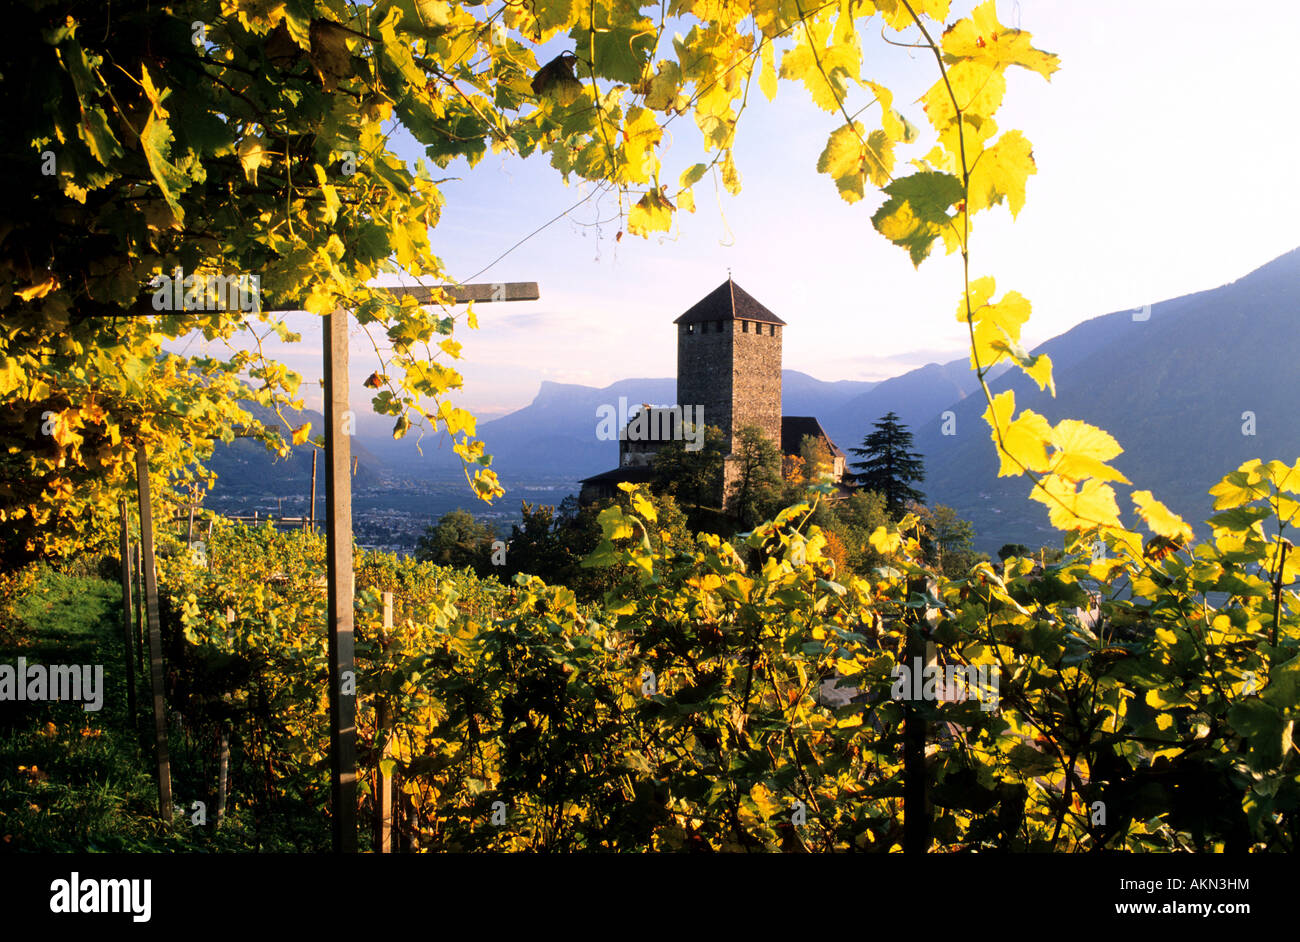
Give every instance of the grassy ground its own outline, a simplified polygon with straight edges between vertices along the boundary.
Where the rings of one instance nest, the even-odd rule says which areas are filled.
[[[253,850],[255,845],[237,808],[232,810],[218,832],[210,792],[210,757],[189,747],[178,729],[171,733],[175,821],[166,828],[157,817],[158,799],[153,760],[147,679],[137,678],[137,717],[128,717],[125,650],[121,624],[121,590],[118,583],[41,568],[25,577],[7,577],[0,586],[0,663],[14,665],[20,655],[30,663],[104,666],[104,696],[101,710],[85,711],[81,703],[0,700],[0,851],[187,851],[191,852]],[[192,824],[192,798],[207,802],[207,825]]]

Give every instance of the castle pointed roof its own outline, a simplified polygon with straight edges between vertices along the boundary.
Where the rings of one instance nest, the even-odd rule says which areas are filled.
[[[722,320],[748,320],[784,326],[784,322],[729,278],[681,315],[673,323],[680,324]]]

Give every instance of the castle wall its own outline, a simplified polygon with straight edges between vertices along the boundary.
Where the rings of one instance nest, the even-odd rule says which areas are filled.
[[[733,375],[731,346],[732,329],[738,323],[730,320],[678,325],[677,403],[683,406],[689,405],[702,406],[705,425],[719,427],[727,437],[726,454],[731,452]],[[719,322],[723,329],[718,333]]]
[[[742,328],[742,322],[735,322],[734,349],[731,366],[734,407],[732,417],[733,435],[746,425],[757,425],[779,448],[781,439],[782,378],[782,326],[747,322],[748,332]],[[755,334],[756,327],[763,332]]]

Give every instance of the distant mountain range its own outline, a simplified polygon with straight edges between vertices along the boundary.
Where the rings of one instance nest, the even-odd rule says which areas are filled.
[[[995,392],[1013,388],[1018,408],[1032,408],[1054,422],[1066,417],[1086,420],[1111,432],[1126,450],[1113,464],[1140,489],[1149,489],[1196,527],[1212,512],[1208,487],[1248,458],[1295,460],[1300,453],[1300,422],[1295,415],[1294,397],[1300,389],[1300,249],[1296,249],[1229,285],[1153,305],[1146,320],[1134,320],[1131,310],[1098,316],[1037,347],[1053,359],[1057,396],[1054,400],[1017,371],[1002,371],[990,382]],[[948,504],[976,525],[978,547],[992,552],[1005,542],[1060,543],[1043,506],[1027,500],[1027,480],[996,477],[997,459],[982,415],[987,405],[965,357],[945,364],[930,364],[881,382],[824,382],[794,370],[783,371],[783,414],[816,416],[842,450],[859,444],[877,418],[892,410],[914,431],[916,448],[924,457],[928,477],[920,486],[932,503]],[[596,407],[626,398],[629,405],[674,403],[677,387],[674,378],[626,379],[602,389],[544,381],[531,405],[480,425],[478,429],[503,480],[579,479],[615,467],[617,444],[595,439]],[[364,429],[353,444],[361,459],[357,483],[395,477],[442,480],[461,476],[460,463],[441,436],[425,439],[422,458],[408,439],[399,442]],[[301,445],[285,467],[271,466],[259,446],[242,442],[221,448],[213,466],[254,486],[310,474],[310,448]],[[954,412],[957,434],[943,435],[943,412]],[[1241,434],[1247,411],[1254,414],[1254,436]],[[1125,488],[1121,487],[1121,509],[1133,520]],[[304,413],[316,431],[321,417]]]
[[[1036,348],[1052,356],[1057,393],[1055,400],[1016,370],[993,384],[995,393],[1013,388],[1018,409],[1030,407],[1054,423],[1064,418],[1080,418],[1111,432],[1126,450],[1113,463],[1137,489],[1148,489],[1187,520],[1199,538],[1208,535],[1203,521],[1214,512],[1208,488],[1248,459],[1295,461],[1300,454],[1300,424],[1295,401],[1300,389],[1300,252],[1298,248],[1225,286],[1152,305],[1148,320],[1134,320],[1134,311],[1111,313],[1088,321]],[[982,396],[951,403],[958,435],[944,437],[939,414],[916,426],[916,449],[925,455],[929,475],[921,489],[933,500],[953,506],[974,523],[985,550],[1009,541],[1035,546],[1060,539],[1048,524],[1046,507],[1026,499],[1030,489],[1026,479],[996,478],[997,460],[982,414],[987,406]],[[1118,487],[1125,520],[1135,522],[1127,487]],[[1253,415],[1253,435],[1242,434],[1250,419]]]
[[[267,450],[261,443],[251,439],[237,439],[229,444],[218,443],[207,466],[217,474],[218,482],[212,494],[215,498],[236,496],[281,495],[292,492],[307,495],[310,490],[313,444],[307,443],[292,447],[290,456],[282,459]],[[381,482],[387,477],[381,461],[354,437],[351,447],[357,466],[353,479],[355,488],[369,488]],[[285,418],[293,428],[310,421],[312,439],[324,431],[324,417],[320,412],[284,410]],[[247,400],[241,400],[240,405],[260,424],[282,427],[283,423],[273,410]],[[323,502],[325,465],[323,451],[318,461],[317,496]],[[288,431],[283,431],[285,438],[289,437]]]

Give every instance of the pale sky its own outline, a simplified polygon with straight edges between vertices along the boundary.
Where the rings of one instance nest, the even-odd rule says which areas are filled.
[[[564,183],[544,159],[488,156],[474,170],[458,164],[434,175],[462,177],[443,186],[446,205],[432,244],[458,280],[540,282],[541,301],[479,306],[480,330],[460,332],[466,388],[456,401],[487,419],[528,405],[543,380],[601,386],[629,377],[667,377],[675,375],[675,317],[733,273],[734,280],[786,321],[783,365],[828,381],[881,379],[965,353],[964,329],[954,318],[962,284],[958,256],[944,256],[941,242],[919,270],[870,226],[879,195],[849,206],[815,165],[828,135],[843,119],[813,107],[803,86],[783,81],[773,104],[752,88],[735,147],[744,190],[733,198],[706,179],[696,186],[697,213],[681,215],[671,236],[646,240],[626,235],[618,242],[617,200],[606,194],[550,226],[486,271],[493,259],[591,191]],[[1013,287],[1031,300],[1034,313],[1024,332],[1030,347],[1093,316],[1224,284],[1300,244],[1300,127],[1294,119],[1294,43],[1300,32],[1300,5],[1289,0],[1232,5],[1196,0],[999,0],[1000,21],[1032,31],[1035,46],[1060,55],[1062,68],[1050,80],[1013,68],[997,122],[1000,130],[1021,129],[1032,142],[1038,169],[1016,222],[1002,206],[974,217],[972,275],[996,275],[1000,292]],[[933,136],[916,99],[938,76],[930,52],[891,47],[879,40],[879,23],[864,58],[864,75],[896,90],[895,105],[922,131],[919,143],[901,151],[903,159],[924,155]],[[673,122],[665,181],[698,158],[698,131],[685,117]],[[321,376],[314,318],[303,317],[305,347],[283,358],[310,379]],[[353,347],[355,385],[370,371],[370,343],[357,335]],[[957,0],[948,23],[974,7]],[[413,160],[421,149],[411,142],[397,150]],[[303,389],[309,406],[319,407],[319,395]]]

